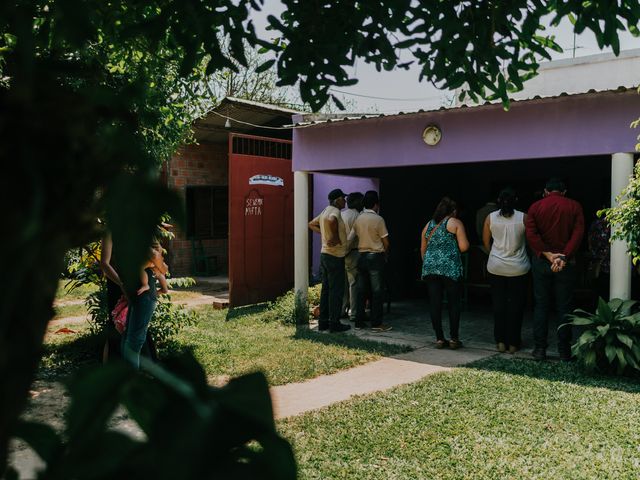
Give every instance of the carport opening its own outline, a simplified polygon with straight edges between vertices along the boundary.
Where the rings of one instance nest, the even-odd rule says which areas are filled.
[[[578,157],[522,160],[430,166],[402,167],[368,170],[356,170],[339,173],[356,176],[376,177],[380,179],[381,214],[387,222],[392,246],[388,267],[388,281],[391,298],[396,300],[426,297],[426,288],[420,280],[421,262],[419,256],[419,244],[421,230],[432,214],[440,198],[447,195],[456,200],[472,246],[468,254],[465,283],[469,307],[490,304],[490,294],[486,277],[486,256],[480,248],[481,240],[476,229],[476,212],[488,201],[492,200],[503,187],[512,186],[519,194],[518,209],[526,212],[531,204],[540,197],[546,181],[551,177],[561,177],[568,187],[567,195],[580,202],[584,209],[586,230],[596,217],[596,212],[609,202],[611,177],[609,156]],[[577,257],[579,277],[576,293],[576,303],[581,306],[590,306],[594,296],[587,282],[588,249],[585,235]]]

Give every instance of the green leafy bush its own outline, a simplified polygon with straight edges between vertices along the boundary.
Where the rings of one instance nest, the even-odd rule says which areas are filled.
[[[107,291],[105,282],[101,282],[98,289],[87,296],[85,300],[85,304],[89,317],[89,329],[92,334],[97,335],[102,333],[106,327],[109,321],[109,315],[107,303]]]
[[[267,381],[260,372],[233,379],[223,389],[209,386],[203,369],[190,354],[166,360],[166,370],[156,364],[144,363],[146,374],[141,374],[120,361],[86,368],[73,377],[66,385],[71,401],[65,417],[65,432],[58,432],[46,424],[20,420],[15,435],[31,446],[45,463],[45,469],[37,478],[53,480],[108,480],[113,479],[196,480],[218,478],[292,480],[296,478],[296,466],[291,446],[276,431]],[[145,433],[135,438],[110,424],[120,405],[124,407],[129,417]],[[18,473],[10,468],[5,478],[18,479]]]
[[[599,211],[598,215],[605,217],[609,224],[613,227],[611,230],[611,237],[615,240],[621,240],[625,242],[634,265],[639,265],[640,259],[640,164],[635,164],[633,175],[629,178],[629,182],[616,199],[616,205],[610,208]],[[632,127],[637,127],[639,119],[631,124]],[[640,142],[636,147],[640,147]]]
[[[75,249],[68,251],[65,257],[65,269],[61,277],[68,279],[66,286],[67,291],[71,291],[81,286],[89,284],[99,285],[104,282],[102,271],[100,267],[101,246],[101,242],[92,242],[79,249]]]
[[[167,278],[168,287],[172,289],[181,288],[186,288],[193,287],[196,283],[195,279],[191,277],[177,277],[173,278]]]
[[[197,314],[181,305],[173,304],[169,294],[158,295],[158,302],[149,325],[149,332],[159,350],[167,348],[181,329],[194,324]],[[89,327],[92,334],[103,334],[110,320],[107,305],[106,285],[88,296],[85,302],[89,315]]]
[[[295,313],[295,295],[294,290],[290,290],[283,295],[279,297],[274,301],[268,303],[266,308],[261,317],[265,322],[279,321],[286,324],[296,324]],[[318,305],[320,300],[320,285],[316,285],[308,289],[308,304],[311,306]]]
[[[187,310],[183,305],[172,304],[170,295],[160,295],[149,328],[150,334],[159,350],[165,349],[181,330],[188,326],[194,325],[197,315],[194,311]]]
[[[600,297],[596,313],[591,313],[578,309],[568,316],[570,325],[581,327],[584,331],[572,347],[572,352],[576,359],[589,370],[596,370],[603,373],[630,374],[640,374],[640,312],[632,313],[633,306],[638,302],[631,300],[612,299],[608,304]]]
[[[321,288],[321,284],[317,284],[309,288],[308,293],[308,303],[313,306],[315,305],[319,305],[320,301]],[[347,288],[346,284],[344,288]]]

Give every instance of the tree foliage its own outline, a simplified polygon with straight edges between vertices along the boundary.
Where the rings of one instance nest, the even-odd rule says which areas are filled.
[[[261,373],[254,373],[232,380],[223,388],[209,387],[204,370],[191,355],[171,359],[166,369],[149,364],[152,377],[135,372],[120,362],[83,370],[66,384],[71,402],[66,414],[66,428],[62,435],[47,425],[24,421],[19,423],[16,434],[31,446],[47,464],[38,477],[54,480],[102,480],[132,478],[154,480],[196,480],[214,478],[255,478],[281,480],[296,478],[296,467],[291,446],[276,432],[266,378]],[[111,422],[119,407],[125,407],[131,422],[144,434],[134,437],[112,426]],[[10,471],[6,478],[17,478],[16,472]]]
[[[522,89],[524,81],[536,74],[540,59],[550,59],[549,51],[562,51],[552,36],[544,35],[543,18],[549,15],[553,26],[571,14],[576,34],[589,30],[595,34],[600,48],[611,46],[615,53],[619,52],[618,32],[627,29],[637,36],[640,8],[635,0],[612,2],[604,0],[588,1],[563,1],[521,0],[505,2],[492,0],[436,2],[417,2],[410,0],[393,0],[341,2],[323,2],[312,0],[284,0],[287,9],[280,20],[272,16],[268,19],[273,29],[280,34],[277,53],[277,62],[281,85],[293,85],[299,81],[302,100],[311,104],[314,110],[325,103],[330,94],[329,87],[354,85],[358,80],[350,77],[345,67],[352,66],[358,57],[375,65],[379,71],[407,67],[410,62],[417,62],[421,70],[421,78],[444,88],[454,89],[463,86],[472,98],[492,96],[508,104],[508,92]],[[408,54],[410,61],[400,60],[403,53]]]
[[[247,48],[245,52],[247,63],[243,66],[234,61],[236,69],[227,68],[214,72],[206,81],[209,91],[213,98],[220,99],[227,97],[234,97],[279,106],[288,106],[295,103],[296,95],[294,89],[283,87],[276,87],[278,80],[277,72],[274,66],[263,63],[263,57],[256,48]]]
[[[618,204],[614,207],[602,210],[598,213],[604,216],[611,226],[611,240],[623,240],[627,244],[628,253],[631,257],[634,265],[638,265],[640,261],[640,164],[636,164],[634,168],[634,172],[630,179],[628,184],[623,190],[618,197]]]
[[[554,24],[570,14],[575,17],[575,31],[593,30],[601,47],[619,48],[617,34],[624,27],[636,35],[640,8],[636,0],[546,1],[541,0],[432,2],[405,0],[352,1],[284,0],[286,9],[281,18],[269,17],[276,41],[258,38],[249,16],[264,4],[259,0],[6,0],[0,3],[0,159],[3,168],[0,199],[6,207],[2,225],[8,233],[0,250],[0,266],[13,277],[0,292],[0,379],[12,388],[0,400],[0,472],[5,464],[7,441],[24,403],[38,360],[65,252],[99,238],[95,218],[105,213],[115,244],[120,246],[119,265],[125,284],[133,285],[160,214],[167,211],[179,220],[184,216],[179,197],[158,182],[158,166],[188,134],[192,84],[226,68],[233,70],[247,65],[246,46],[264,48],[268,59],[258,71],[276,65],[280,86],[299,86],[301,99],[316,111],[330,99],[329,87],[353,85],[357,81],[346,72],[358,57],[382,70],[407,67],[401,56],[407,54],[421,66],[422,78],[445,88],[465,86],[472,97],[491,95],[506,101],[509,92],[537,71],[539,58],[549,58],[548,51],[560,47],[542,31],[541,18],[551,13]]]

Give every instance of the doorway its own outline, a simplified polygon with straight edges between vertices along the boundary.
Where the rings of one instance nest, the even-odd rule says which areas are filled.
[[[349,175],[375,176],[380,179],[381,214],[385,219],[390,233],[391,251],[389,261],[391,296],[394,300],[424,297],[425,291],[419,280],[421,265],[419,254],[420,232],[432,214],[439,200],[446,195],[456,199],[460,209],[460,217],[465,225],[472,247],[468,255],[467,291],[469,303],[473,305],[490,305],[488,286],[483,277],[483,269],[487,256],[480,251],[481,238],[476,230],[476,211],[488,201],[495,198],[502,188],[510,186],[518,192],[519,200],[518,209],[526,212],[530,205],[540,197],[546,181],[552,177],[562,178],[567,186],[567,195],[581,203],[584,210],[586,230],[596,217],[596,212],[609,203],[611,178],[609,156],[577,157],[522,160],[444,165],[377,169],[362,171],[348,171]],[[584,277],[577,286],[577,301],[585,301],[591,294]],[[578,259],[580,270],[586,274],[587,244],[585,237],[581,245]]]

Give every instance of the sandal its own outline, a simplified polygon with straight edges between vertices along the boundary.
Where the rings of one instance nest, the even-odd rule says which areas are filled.
[[[435,348],[438,349],[442,349],[448,347],[449,347],[449,341],[445,340],[437,340],[435,344]]]
[[[449,348],[455,350],[463,347],[463,343],[459,340],[455,339],[453,339],[449,341]]]

